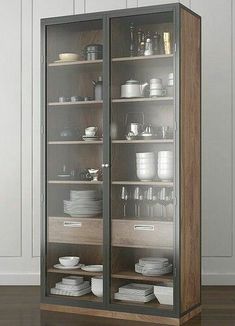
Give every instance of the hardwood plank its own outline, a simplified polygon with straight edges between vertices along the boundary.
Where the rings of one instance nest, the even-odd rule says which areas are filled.
[[[181,222],[181,255],[180,269],[181,273],[181,312],[185,312],[194,306],[200,303],[201,270],[200,241],[200,150],[200,19],[181,8],[181,73],[181,106],[180,111],[181,119],[180,123],[181,137],[180,141],[181,153],[180,163],[181,179],[181,198],[180,202],[181,210],[180,214]]]

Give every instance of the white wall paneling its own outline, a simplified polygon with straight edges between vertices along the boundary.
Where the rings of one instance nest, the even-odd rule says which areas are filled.
[[[74,13],[77,14],[81,14],[85,13],[85,0],[74,0]]]
[[[21,198],[22,194],[21,187],[21,148],[22,144],[21,125],[22,114],[21,97],[22,76],[21,67],[21,39],[22,35],[21,30],[21,1],[17,0],[8,1],[4,0],[0,2],[1,19],[0,24],[1,31],[0,40],[2,48],[2,52],[0,64],[1,69],[0,80],[0,91],[1,95],[0,99],[1,113],[0,128],[1,132],[0,145],[1,156],[0,165],[1,174],[0,193],[1,198],[0,205],[1,226],[0,231],[0,256],[12,257],[20,257],[22,254],[22,238],[21,227],[22,221]]]
[[[0,191],[2,200],[0,204],[1,223],[0,236],[0,284],[35,284],[39,282],[40,224],[40,35],[40,18],[126,8],[171,3],[171,0],[53,0],[1,0],[0,7],[2,14],[0,25],[2,31],[7,29],[7,33],[2,32],[0,38],[1,44],[4,49],[5,61],[1,61],[0,90],[2,95],[0,101],[2,116],[0,123],[2,134],[0,142],[1,157],[0,166],[2,173]],[[235,70],[233,61],[235,38],[234,22],[235,10],[234,0],[180,0],[180,2],[202,15],[202,132],[203,136],[202,145],[203,150],[202,161],[202,193],[203,205],[202,210],[203,232],[203,281],[208,284],[235,284],[235,245],[233,238],[235,227],[233,212],[235,208],[234,191],[235,173],[233,165],[235,152],[235,146],[233,130],[235,126],[235,117],[233,110],[235,87]]]
[[[126,2],[127,8],[138,7],[138,0],[127,0]]]
[[[90,0],[86,0],[85,7],[85,13],[102,11],[111,10],[122,9],[126,8],[126,0],[104,0],[100,1]]]
[[[192,9],[202,15],[202,123],[202,133],[203,137],[202,148],[202,204],[203,226],[202,230],[203,242],[203,256],[230,256],[233,254],[232,249],[232,227],[233,223],[232,208],[233,203],[232,196],[232,94],[231,74],[232,68],[231,35],[231,23],[232,19],[231,10],[231,0],[213,0],[213,6],[210,0],[191,0]]]

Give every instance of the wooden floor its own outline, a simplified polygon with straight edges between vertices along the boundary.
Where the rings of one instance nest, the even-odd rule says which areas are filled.
[[[148,326],[153,326],[153,324],[149,324],[112,320],[108,319],[77,316],[64,314],[45,312],[40,313],[39,306],[39,287],[0,287],[0,326],[76,326]],[[202,293],[202,300],[203,304],[202,315],[183,325],[188,326],[235,326],[235,287],[204,287]]]

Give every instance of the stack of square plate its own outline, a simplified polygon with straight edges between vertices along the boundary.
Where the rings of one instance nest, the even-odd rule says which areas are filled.
[[[89,281],[84,281],[83,277],[72,276],[68,276],[68,277],[63,278],[61,282],[56,283],[56,284],[55,288],[51,288],[51,294],[61,295],[70,296],[81,296],[91,292],[91,289]]]
[[[145,284],[130,283],[121,287],[120,287],[118,292],[114,294],[114,299],[119,300],[137,302],[141,303],[145,303],[150,301],[154,299],[155,297],[154,292],[153,294],[154,287],[153,285]]]
[[[64,200],[64,213],[65,213],[73,217],[90,217],[95,216],[101,214],[102,210],[102,200],[100,200],[100,198],[99,193],[95,190],[79,190],[77,191],[74,190],[70,191],[70,200]]]
[[[139,263],[135,263],[135,271],[144,275],[145,276],[158,276],[170,273],[172,272],[172,264],[170,264],[168,258],[150,257],[147,257],[139,259]]]

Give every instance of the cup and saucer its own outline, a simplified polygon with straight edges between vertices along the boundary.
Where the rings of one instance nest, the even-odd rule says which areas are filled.
[[[92,141],[100,139],[98,138],[100,137],[96,135],[96,133],[98,129],[99,128],[95,127],[91,126],[92,127],[87,127],[85,130],[85,135],[82,136],[83,140],[86,141]]]

